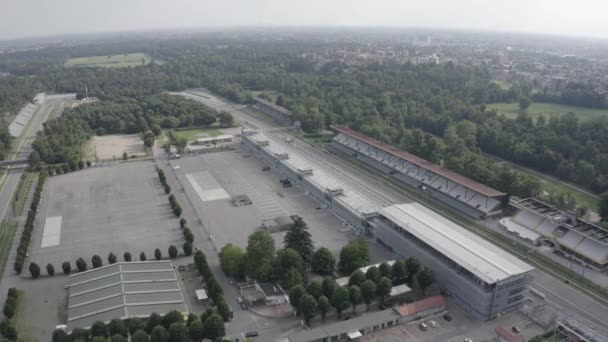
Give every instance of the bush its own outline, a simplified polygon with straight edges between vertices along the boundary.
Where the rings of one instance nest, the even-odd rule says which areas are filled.
[[[40,268],[36,263],[32,262],[31,262],[29,266],[29,270],[32,277],[33,278],[35,279],[39,277],[40,275]]]
[[[145,253],[142,251],[140,254],[140,261],[146,261],[147,259]]]
[[[62,263],[62,269],[64,274],[67,274],[71,273],[71,266],[70,262],[67,261]]]
[[[54,276],[55,272],[54,266],[51,264],[47,264],[46,268],[47,270],[47,274],[50,276]]]
[[[183,229],[183,233],[184,239],[192,244],[194,240],[194,238],[193,234],[190,229],[186,227],[186,228]]]
[[[132,257],[130,253],[129,252],[125,252],[123,255],[124,261],[128,262],[132,261]]]
[[[4,337],[10,341],[16,341],[18,336],[17,337],[17,333],[16,329],[9,320],[4,320],[0,325],[0,332]]]
[[[179,222],[180,222],[180,226],[182,229],[187,227],[187,220],[185,218],[181,218]]]
[[[167,194],[171,193],[171,187],[167,184],[163,186],[165,187],[164,188],[165,194]]]
[[[96,255],[94,255],[91,259],[92,264],[93,268],[98,268],[102,266],[102,260],[100,256]]]
[[[188,241],[186,241],[183,245],[183,250],[185,255],[188,256],[192,255],[193,247],[192,248],[192,243]]]
[[[83,169],[85,164],[84,161],[80,160],[78,162],[78,168],[82,170]]]
[[[91,167],[92,163],[90,160],[87,160],[86,163],[87,167]]]
[[[155,249],[154,254],[156,260],[161,260],[162,258],[162,253],[159,248]]]
[[[108,256],[108,262],[109,264],[113,264],[117,262],[117,258],[115,254],[111,252],[110,252]]]
[[[171,245],[168,250],[169,257],[172,259],[175,259],[177,257],[178,253],[178,252],[177,248],[173,245]]]
[[[180,217],[182,213],[182,209],[180,205],[178,204],[176,204],[173,208],[173,210],[174,214],[178,217]]]
[[[15,288],[9,288],[7,296],[9,297],[16,298],[18,297],[18,290]]]
[[[87,263],[82,258],[78,258],[76,262],[76,266],[77,266],[79,272],[82,272],[87,270]]]
[[[3,309],[3,313],[5,317],[10,319],[14,316],[16,308],[17,299],[13,297],[8,297],[5,302],[4,308]]]

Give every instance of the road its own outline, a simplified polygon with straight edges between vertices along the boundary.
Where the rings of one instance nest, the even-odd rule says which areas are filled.
[[[13,151],[8,160],[14,160],[27,158],[32,150],[32,144],[38,131],[42,129],[42,125],[49,117],[53,113],[61,111],[66,101],[75,99],[75,94],[60,94],[47,96],[45,100],[39,105],[30,121],[23,131],[20,137],[15,140],[15,146]],[[10,167],[0,175],[0,221],[11,216],[9,209],[11,206],[11,202],[13,195],[16,190],[21,176],[24,171],[20,169],[14,169]]]
[[[534,273],[534,280],[532,286],[546,295],[546,301],[555,311],[560,313],[562,317],[573,317],[585,322],[608,335],[608,307],[591,299],[582,293],[550,275],[537,269]],[[242,121],[263,131],[267,134],[276,134],[281,131],[271,123],[258,116],[254,116],[247,112],[244,106],[236,105],[215,96],[203,90],[190,91],[178,94],[201,102],[217,110],[225,110],[230,112]],[[297,149],[309,155],[313,154],[315,159],[325,164],[329,164],[336,169],[341,169],[340,176],[344,175],[344,169],[340,167],[343,162],[321,152],[303,141],[296,140]],[[403,195],[391,195],[390,191],[380,191],[383,197],[390,202]],[[364,186],[365,190],[373,193],[374,197],[378,195],[377,187],[375,183],[372,190],[369,184]],[[393,194],[396,189],[391,189]],[[356,180],[358,177],[350,177]]]

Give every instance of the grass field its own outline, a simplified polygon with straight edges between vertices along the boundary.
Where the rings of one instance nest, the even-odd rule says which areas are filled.
[[[14,236],[16,232],[17,225],[14,223],[3,220],[0,224],[0,279],[4,272],[8,259],[11,248],[12,241]]]
[[[604,117],[608,117],[608,109],[599,109],[580,107],[549,103],[535,102],[528,108],[528,113],[535,118],[541,115],[545,115],[546,117],[565,114],[565,113],[572,112],[582,121],[590,120],[595,118]],[[496,109],[501,114],[511,118],[516,118],[519,111],[519,104],[514,102],[512,103],[497,103],[487,104],[487,109]]]
[[[18,337],[16,342],[35,342],[35,339],[31,335],[31,330],[29,324],[33,324],[27,315],[25,308],[25,297],[26,293],[20,290],[18,293],[17,305],[15,314],[12,320],[17,332]]]
[[[146,54],[140,53],[131,53],[133,54],[116,55],[96,56],[73,58],[70,59],[63,65],[67,67],[105,67],[114,68],[133,67],[147,64],[151,62],[151,57]]]
[[[223,134],[222,132],[216,129],[191,129],[189,130],[173,130],[172,132],[176,139],[185,139],[189,142],[192,142],[199,138],[206,137],[215,137]]]
[[[20,216],[23,211],[23,208],[27,199],[27,196],[36,177],[35,174],[28,172],[23,173],[19,182],[17,190],[13,198],[13,211],[15,216]]]
[[[493,83],[497,85],[500,89],[504,90],[508,90],[511,88],[511,84],[505,81],[498,80],[494,80],[490,83]]]

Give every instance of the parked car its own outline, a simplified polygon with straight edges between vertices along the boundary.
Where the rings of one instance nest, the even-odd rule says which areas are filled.
[[[512,329],[513,332],[518,333],[521,331],[517,326],[513,326]]]
[[[242,297],[238,296],[236,298],[237,303],[243,303],[243,301]]]
[[[417,326],[423,331],[427,331],[428,329],[428,325],[424,323],[421,323]]]
[[[429,326],[433,327],[433,328],[437,326],[437,324],[434,320],[430,320],[427,322]]]
[[[241,304],[240,302],[240,307],[244,310],[248,309],[247,308],[247,304],[243,302]]]
[[[452,316],[448,314],[444,314],[446,315],[443,315],[444,320],[448,321],[446,322],[451,322],[453,318],[452,317]]]
[[[256,331],[250,331],[245,334],[245,337],[255,337],[259,336],[259,333]]]

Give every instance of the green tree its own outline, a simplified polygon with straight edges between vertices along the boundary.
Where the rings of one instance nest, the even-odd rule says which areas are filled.
[[[351,274],[355,269],[366,266],[369,262],[369,250],[367,244],[364,240],[355,240],[342,248],[340,254],[340,259],[338,264],[338,268],[341,274]]]
[[[309,284],[306,289],[306,292],[312,296],[314,297],[312,298],[318,299],[323,293],[321,282],[314,280],[309,283]]]
[[[134,317],[136,318],[130,318],[128,321],[128,328],[129,332],[132,336],[136,331],[145,329],[145,325],[143,320],[140,318]]]
[[[423,295],[425,295],[425,291],[427,287],[431,285],[434,281],[434,274],[433,270],[429,267],[427,266],[423,266],[419,272],[417,274],[418,281]]]
[[[245,261],[246,255],[242,248],[238,246],[233,245],[229,243],[222,248],[219,255],[220,263],[223,271],[228,274],[235,277],[239,278],[243,278],[245,274],[242,274],[243,268]]]
[[[95,336],[104,337],[108,337],[108,332],[105,324],[101,321],[95,321],[92,325],[90,329],[90,333],[92,337],[97,337]]]
[[[330,250],[324,247],[320,247],[314,254],[311,263],[311,267],[314,272],[322,276],[333,275],[335,268],[336,261]]]
[[[234,122],[234,119],[231,113],[225,111],[221,111],[218,115],[218,122],[221,127],[229,127],[233,126]]]
[[[91,342],[107,342],[107,337],[100,336],[96,336],[91,339]]]
[[[3,309],[3,313],[5,317],[10,319],[14,316],[16,308],[16,298],[14,297],[8,297],[5,302],[4,308]]]
[[[608,192],[605,192],[600,195],[599,214],[603,222],[604,221],[608,221]]]
[[[52,336],[52,342],[70,342],[70,339],[67,334],[63,329],[55,329]]]
[[[108,256],[108,262],[109,264],[113,264],[117,262],[117,258],[115,254],[111,252],[110,252]]]
[[[122,158],[124,161],[128,160],[128,156],[127,152],[123,152],[122,157]]]
[[[366,280],[361,286],[361,292],[363,301],[366,303],[366,308],[368,312],[369,310],[369,306],[376,296],[376,286],[374,282],[370,280]]]
[[[112,335],[111,340],[111,342],[128,342],[127,338],[119,334],[114,334],[116,335]]]
[[[112,336],[118,334],[123,336],[127,336],[128,335],[127,328],[124,322],[120,319],[112,319],[108,324],[107,328],[110,336]]]
[[[172,342],[188,342],[189,340],[189,333],[187,328],[183,323],[179,322],[173,322],[168,329],[169,339]]]
[[[186,241],[182,246],[184,254],[187,256],[191,256],[193,251],[193,247],[191,242],[190,241]]]
[[[182,313],[176,310],[172,310],[165,314],[162,318],[162,324],[164,327],[168,329],[173,323],[179,323],[183,322],[183,318]]]
[[[203,329],[205,337],[209,340],[214,341],[221,337],[225,336],[225,331],[224,320],[220,315],[216,314],[212,314],[209,318],[207,318],[203,324]]]
[[[353,308],[353,315],[356,311],[356,306],[362,302],[362,293],[360,287],[356,285],[352,285],[349,289],[349,300]]]
[[[47,264],[47,266],[46,267],[48,276],[54,276],[55,272],[54,266],[51,264]]]
[[[530,98],[526,96],[521,96],[518,101],[519,105],[520,111],[525,112],[529,108],[532,103],[531,99]]]
[[[302,259],[299,253],[295,250],[288,248],[284,248],[286,249],[279,250],[276,257],[274,261],[274,267],[275,277],[281,279],[286,279],[286,274],[292,269],[294,269],[300,273],[302,272]]]
[[[300,298],[298,306],[298,312],[302,314],[304,318],[306,325],[310,325],[310,320],[316,316],[317,312],[317,302],[314,297],[308,294],[305,294]]]
[[[286,274],[283,282],[286,288],[291,288],[299,284],[303,284],[302,273],[298,270],[295,268],[291,268]]]
[[[140,261],[146,261],[147,259],[145,253],[142,251],[140,254],[139,259],[140,257]]]
[[[161,325],[156,325],[152,330],[150,334],[150,342],[169,342],[169,336],[167,330]]]
[[[64,274],[70,274],[71,272],[71,263],[67,261],[62,263],[62,270]]]
[[[381,272],[380,271],[376,266],[369,267],[365,275],[366,278],[373,281],[375,283],[377,283],[380,279],[382,276]]]
[[[392,282],[389,278],[385,277],[382,277],[379,281],[377,285],[376,292],[377,294],[380,298],[382,303],[384,304],[384,300],[385,296],[389,295],[392,288],[393,287]]]
[[[275,247],[274,240],[268,231],[264,230],[259,230],[249,236],[246,252],[246,258],[245,267],[247,275],[255,279],[262,280],[267,280],[270,278],[272,267],[272,262],[275,255]]]
[[[201,342],[204,337],[204,330],[203,323],[197,318],[191,322],[188,328],[190,339],[195,342]]]
[[[125,252],[123,255],[123,258],[125,262],[129,262],[132,261],[132,256],[129,252]]]
[[[421,266],[419,260],[414,257],[410,257],[406,259],[405,263],[407,271],[408,279],[411,285],[411,283],[412,277],[416,274],[417,274]]]
[[[298,309],[298,304],[302,296],[306,295],[306,291],[304,287],[300,284],[298,285],[297,285],[292,288],[291,289],[289,293],[289,301],[293,308],[297,311]]]
[[[162,258],[162,253],[159,248],[156,248],[154,252],[155,259],[157,260],[161,260]]]
[[[331,304],[335,309],[336,307],[336,312],[338,312],[338,318],[342,317],[342,311],[347,308],[350,303],[349,304],[348,297],[348,290],[342,286],[338,286],[334,291],[334,292],[331,296]]]
[[[328,297],[324,296],[320,296],[318,299],[318,301],[317,306],[323,320],[325,319],[326,315],[330,308],[331,307],[330,304]]]
[[[308,228],[303,220],[299,216],[286,234],[284,238],[285,249],[292,249],[296,251],[301,257],[304,262],[309,263],[311,262],[314,251],[314,246],[311,235],[308,230]]]
[[[178,252],[177,248],[173,245],[171,245],[168,250],[169,257],[172,259],[175,259],[177,257],[178,253]]]
[[[402,284],[407,274],[407,271],[406,266],[404,261],[400,260],[396,260],[392,267],[393,280],[395,284]]]
[[[94,255],[91,259],[92,264],[93,268],[98,268],[102,266],[102,260],[99,255]]]
[[[1,332],[4,337],[10,341],[17,341],[18,335],[17,331],[13,324],[12,324],[10,320],[6,320],[2,322],[2,328]]]
[[[148,335],[145,331],[141,330],[138,330],[132,334],[131,337],[131,342],[146,342],[150,341],[155,342],[165,342],[166,340],[167,339],[163,339],[153,338],[149,340],[148,339]],[[164,329],[166,329],[161,326],[160,328],[164,330]]]
[[[330,276],[323,278],[322,285],[323,295],[329,298],[331,298],[332,295],[337,286],[338,286],[334,278]]]
[[[349,279],[349,285],[355,285],[359,286],[364,283],[367,279],[366,275],[359,269],[358,269],[353,272],[352,273]]]
[[[392,267],[386,262],[382,262],[378,268],[380,272],[381,276],[387,277],[391,279],[393,279]]]
[[[32,262],[31,262],[29,266],[29,270],[32,278],[36,279],[37,278],[40,276],[40,268],[36,263]]]

